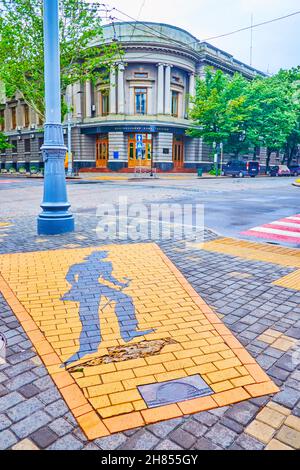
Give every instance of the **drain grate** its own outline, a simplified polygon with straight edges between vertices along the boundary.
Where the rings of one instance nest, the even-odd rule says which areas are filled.
[[[189,400],[205,396],[212,395],[214,392],[201,377],[199,374],[194,376],[186,377],[179,379],[161,383],[157,383],[138,387],[139,391],[149,408],[152,408],[160,406]]]

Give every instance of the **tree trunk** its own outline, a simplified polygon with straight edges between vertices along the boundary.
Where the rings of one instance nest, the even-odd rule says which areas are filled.
[[[266,173],[267,173],[270,167],[270,160],[272,152],[272,150],[268,148],[267,151],[266,167]]]

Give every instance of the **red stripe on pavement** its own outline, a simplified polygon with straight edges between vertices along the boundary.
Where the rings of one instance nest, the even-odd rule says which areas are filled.
[[[272,240],[284,241],[288,242],[300,244],[300,236],[297,238],[284,235],[280,235],[268,233],[258,232],[254,230],[250,230],[242,233],[244,235],[267,239]]]

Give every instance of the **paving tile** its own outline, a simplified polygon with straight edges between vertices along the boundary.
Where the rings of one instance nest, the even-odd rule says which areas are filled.
[[[69,434],[54,442],[53,444],[48,447],[48,450],[81,450],[84,446],[84,444],[70,434]]]
[[[57,440],[57,434],[47,427],[44,427],[33,433],[30,437],[39,448],[44,449],[51,445],[52,444]]]
[[[27,438],[20,441],[12,447],[12,450],[26,451],[30,451],[39,450],[39,448],[29,439]]]
[[[281,451],[294,450],[293,448],[286,445],[276,439],[272,439],[266,447],[265,450],[272,451]]]
[[[47,414],[40,410],[36,412],[28,417],[23,419],[11,427],[12,431],[20,438],[24,438],[30,435],[35,431],[49,423],[51,419]]]
[[[284,443],[285,444],[290,446],[299,451],[300,447],[300,432],[290,427],[284,425],[279,431],[276,436],[276,439]]]
[[[266,444],[272,439],[275,433],[275,429],[272,427],[257,420],[255,420],[246,428],[245,432],[263,443]]]
[[[205,436],[207,438],[211,440],[214,444],[227,448],[231,445],[237,436],[237,433],[236,433],[224,426],[218,423],[212,427]]]
[[[1,432],[0,433],[0,450],[4,450],[8,449],[12,446],[17,442],[17,440],[14,434],[9,430],[5,430]]]

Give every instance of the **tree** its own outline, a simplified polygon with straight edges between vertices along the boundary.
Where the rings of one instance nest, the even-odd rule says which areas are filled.
[[[0,134],[0,152],[3,151],[8,148],[11,148],[11,146],[8,142],[7,138],[1,131]]]
[[[247,137],[246,124],[249,120],[252,112],[252,105],[247,98],[247,90],[250,83],[240,74],[235,74],[233,77],[226,75],[220,70],[216,71],[209,67],[206,69],[205,80],[198,79],[196,86],[196,97],[192,100],[193,106],[190,115],[196,126],[188,131],[188,134],[194,137],[201,137],[208,144],[224,142],[225,151],[233,153],[237,159],[240,152],[244,152],[248,150],[249,146],[249,141]]]
[[[248,90],[248,101],[253,104],[251,122],[248,127],[248,137],[254,146],[263,146],[267,148],[267,152],[266,167],[269,168],[271,155],[274,151],[279,151],[283,149],[297,122],[297,111],[290,92],[286,82],[278,80],[277,76],[266,78],[259,78],[253,81]]]
[[[0,37],[0,78],[5,84],[7,98],[13,97],[18,91],[23,96],[26,103],[43,119],[45,114],[44,93],[44,62],[43,39],[43,0],[1,0]],[[106,44],[103,35],[103,31],[97,7],[87,3],[83,0],[62,0],[60,6],[61,75],[62,94],[64,94],[67,86],[79,82],[91,80],[94,84],[108,82],[108,73],[117,56],[121,57],[121,52],[117,43]],[[67,110],[64,104],[62,111],[64,115]]]

